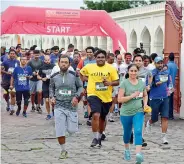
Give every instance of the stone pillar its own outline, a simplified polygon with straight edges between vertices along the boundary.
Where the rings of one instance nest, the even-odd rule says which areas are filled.
[[[181,93],[181,103],[180,114],[180,118],[183,119],[184,119],[184,86],[183,88],[184,80],[184,75],[183,77],[184,73],[184,66],[183,68],[184,64],[184,19],[182,20],[183,34],[183,40],[181,46],[181,57],[180,72],[180,87],[181,91],[180,89]]]
[[[113,52],[113,46],[112,39],[109,37],[107,37],[107,51]]]

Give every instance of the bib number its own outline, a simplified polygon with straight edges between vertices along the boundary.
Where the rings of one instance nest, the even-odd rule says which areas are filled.
[[[160,75],[160,81],[163,82],[167,82],[168,80],[168,75]]]
[[[13,67],[12,67],[8,69],[8,72],[13,73],[14,69]]]
[[[101,82],[96,82],[96,91],[104,91],[108,89],[108,87],[107,86],[103,86],[105,85]]]
[[[59,90],[59,94],[63,96],[71,96],[71,90]]]
[[[141,77],[141,78],[138,79],[143,80],[141,81],[145,83],[146,82],[146,78]]]

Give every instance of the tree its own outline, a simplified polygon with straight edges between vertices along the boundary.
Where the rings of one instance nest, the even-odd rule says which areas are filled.
[[[112,12],[116,11],[123,10],[135,7],[142,6],[150,4],[153,4],[158,3],[162,1],[166,1],[164,0],[157,1],[153,0],[150,0],[152,1],[146,0],[138,1],[134,0],[118,1],[107,0],[93,1],[84,0],[84,4],[88,7],[84,8],[86,7],[81,7],[81,9],[86,9],[90,10],[88,9],[95,10],[106,10],[108,12]]]

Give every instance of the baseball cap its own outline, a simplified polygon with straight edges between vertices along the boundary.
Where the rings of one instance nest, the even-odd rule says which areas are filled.
[[[159,61],[163,61],[163,58],[159,56],[155,58],[154,61],[156,63],[161,62]]]

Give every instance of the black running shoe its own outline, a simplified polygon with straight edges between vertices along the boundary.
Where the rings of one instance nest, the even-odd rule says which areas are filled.
[[[35,106],[32,106],[32,108],[31,112],[35,112],[36,110]]]
[[[97,146],[99,142],[98,141],[96,138],[94,138],[91,144],[91,147],[93,147]]]
[[[101,141],[101,137],[99,140],[98,138],[98,145],[97,145],[100,149],[102,146]]]
[[[19,116],[21,109],[17,109],[16,114],[16,116]]]
[[[101,139],[103,142],[106,138],[106,135],[102,133]]]
[[[89,126],[91,126],[91,121],[89,120],[87,120],[86,124]]]
[[[41,107],[37,107],[37,109],[36,109],[40,115],[41,113],[42,115],[42,111]]]

